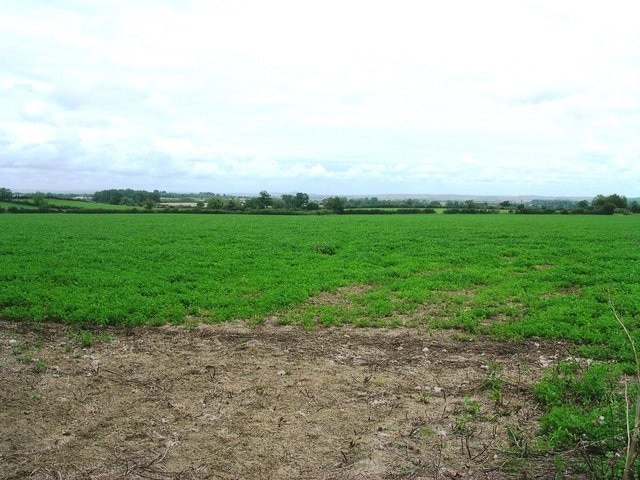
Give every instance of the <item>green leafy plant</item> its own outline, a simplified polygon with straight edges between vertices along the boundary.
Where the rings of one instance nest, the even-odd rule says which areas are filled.
[[[612,478],[634,479],[640,469],[640,463],[637,456],[640,427],[640,365],[633,337],[612,305],[615,320],[627,337],[634,361],[635,375],[632,383],[625,379],[622,388],[620,380],[627,366],[621,363],[603,362],[588,362],[577,358],[561,362],[552,370],[533,389],[536,398],[547,410],[540,420],[541,433],[540,442],[542,447],[552,451],[572,450],[580,453],[581,463],[595,478],[607,479]]]
[[[33,355],[29,354],[23,354],[19,356],[17,360],[21,363],[24,364],[31,363],[33,360]]]
[[[507,423],[505,426],[510,446],[513,448],[515,453],[520,457],[526,457],[529,455],[531,446],[530,445],[529,439],[526,434],[520,426],[516,424],[512,423]]]
[[[503,388],[504,384],[503,373],[503,366],[489,361],[486,367],[486,375],[481,386],[481,390],[489,391],[496,405],[502,405],[503,397]]]
[[[459,414],[456,416],[456,420],[453,429],[454,432],[462,436],[468,437],[474,434],[477,429],[473,421],[477,419],[480,412],[480,405],[478,401],[469,397],[464,397],[461,402]]]
[[[34,372],[37,373],[42,373],[46,372],[47,368],[46,362],[42,359],[38,359],[35,363],[33,367]]]
[[[111,333],[107,332],[99,332],[97,334],[90,330],[80,329],[78,330],[71,330],[68,335],[68,337],[76,341],[81,347],[86,348],[94,346],[96,344],[107,343],[115,339],[115,335]]]

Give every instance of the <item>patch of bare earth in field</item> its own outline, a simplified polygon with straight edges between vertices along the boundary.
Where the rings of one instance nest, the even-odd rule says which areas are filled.
[[[453,333],[415,329],[380,329],[328,328],[306,331],[297,327],[234,324],[111,330],[115,339],[83,348],[64,326],[44,325],[38,328],[0,321],[0,478],[106,479],[111,478],[327,479],[462,478],[493,479],[550,477],[553,459],[524,456],[540,413],[528,390],[553,360],[563,355],[565,346],[554,342],[502,342],[478,337],[471,341],[458,341]]]

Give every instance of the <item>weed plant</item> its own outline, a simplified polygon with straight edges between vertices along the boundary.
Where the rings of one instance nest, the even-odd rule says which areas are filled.
[[[540,382],[534,388],[534,392],[546,411],[541,420],[541,430],[539,438],[539,446],[541,451],[578,452],[583,460],[572,465],[577,470],[588,474],[591,478],[604,479],[620,478],[624,480],[640,477],[640,462],[637,457],[640,431],[640,365],[635,340],[612,303],[613,316],[627,337],[634,362],[603,363],[582,359],[572,359],[561,362]],[[630,389],[627,377],[623,373],[635,373],[635,379]],[[621,376],[624,381],[624,388],[621,387]]]

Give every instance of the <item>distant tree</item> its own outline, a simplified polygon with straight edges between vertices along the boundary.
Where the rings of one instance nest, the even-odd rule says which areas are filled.
[[[294,195],[290,195],[286,194],[281,196],[281,204],[282,208],[289,210],[301,210],[306,209],[309,203],[309,197],[307,193],[299,192]]]
[[[608,215],[612,215],[615,213],[616,207],[613,203],[605,203],[604,205],[600,206],[596,209],[596,212],[601,214]]]
[[[272,198],[272,202],[271,207],[275,209],[284,209],[284,203],[281,198]]]
[[[106,190],[95,192],[92,196],[93,201],[101,203],[107,203],[115,205],[121,204],[122,199],[125,198],[124,190],[118,190],[112,189],[110,190]]]
[[[261,191],[258,198],[260,207],[258,208],[264,208],[262,209],[269,207],[273,205],[273,200],[269,193],[265,190]]]
[[[273,206],[273,199],[267,191],[264,190],[260,192],[259,197],[253,197],[246,201],[246,206],[251,209],[265,209]]]
[[[625,209],[627,208],[627,198],[614,193],[614,194],[608,196],[600,195],[596,196],[592,201],[592,205],[597,209],[601,209],[610,204],[614,206],[614,208]],[[607,206],[607,210],[611,209]]]
[[[633,213],[640,213],[640,202],[639,204],[637,200],[636,202],[635,200],[631,202],[629,206],[629,210]]]
[[[571,213],[580,214],[588,214],[593,213],[593,208],[587,200],[582,200],[578,202],[577,203],[574,208],[570,208],[568,211]]]
[[[153,199],[149,198],[143,202],[143,205],[145,209],[150,210],[156,205],[156,203]]]
[[[203,208],[205,206],[205,202],[201,200],[200,200],[196,202],[196,206],[199,208]]]
[[[92,199],[96,202],[113,204],[114,205],[143,205],[146,200],[150,199],[157,203],[161,202],[161,193],[157,190],[150,192],[142,190],[122,189],[110,189],[96,192],[92,195]]]
[[[227,210],[232,211],[236,211],[243,210],[245,206],[241,201],[237,199],[233,198],[229,199],[224,208]]]
[[[40,192],[38,192],[34,195],[33,199],[34,205],[37,207],[41,210],[46,210],[48,207],[48,202],[47,202],[45,194]]]
[[[345,199],[337,196],[333,196],[324,200],[323,204],[325,209],[333,211],[335,213],[344,213]]]
[[[11,190],[3,187],[4,188],[0,188],[0,201],[9,201],[12,197],[13,195]]]
[[[289,210],[294,208],[294,196],[289,194],[285,194],[281,196],[281,202],[282,208]]]
[[[295,208],[300,209],[305,209],[307,206],[309,202],[309,198],[308,194],[302,192],[298,192],[295,196]]]
[[[499,203],[500,207],[504,208],[508,208],[512,205],[510,201],[506,200]]]
[[[222,199],[215,197],[214,197],[207,200],[207,208],[212,209],[221,209],[224,207],[224,203]]]

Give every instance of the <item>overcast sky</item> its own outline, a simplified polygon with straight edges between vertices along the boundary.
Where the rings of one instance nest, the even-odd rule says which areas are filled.
[[[174,1],[0,0],[0,185],[16,191],[88,191],[126,187],[184,192],[303,192],[325,194],[440,193],[483,194],[593,195],[615,193],[640,197],[640,5],[637,0],[579,1],[284,0]]]

